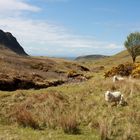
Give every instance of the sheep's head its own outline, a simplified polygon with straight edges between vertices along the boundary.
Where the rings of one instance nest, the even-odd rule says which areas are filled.
[[[113,78],[115,83],[115,81],[118,81],[118,77],[120,76],[115,75]]]
[[[111,95],[110,91],[106,91],[105,96],[105,100],[108,101],[110,100],[110,95]]]
[[[118,81],[118,76],[114,76],[115,80]]]

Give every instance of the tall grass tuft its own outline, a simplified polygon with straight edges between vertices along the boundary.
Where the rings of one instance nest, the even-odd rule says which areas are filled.
[[[76,119],[76,116],[72,114],[67,114],[69,115],[62,115],[60,119],[60,126],[64,132],[64,133],[71,134],[79,134],[80,132],[79,128],[78,127],[78,123]]]
[[[108,130],[109,131],[108,125],[106,121],[102,121],[99,123],[99,127],[100,139],[103,140],[109,140]]]
[[[18,107],[16,113],[15,118],[18,124],[24,127],[30,127],[34,129],[39,129],[39,124],[38,123],[33,116],[26,108],[22,107],[19,108]]]

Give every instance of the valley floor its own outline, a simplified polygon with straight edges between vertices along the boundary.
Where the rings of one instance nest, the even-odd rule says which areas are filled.
[[[75,83],[65,84],[61,86],[48,88],[49,89],[35,90],[19,90],[12,92],[0,92],[0,139],[3,140],[48,140],[102,140],[106,139],[119,140],[126,140],[131,139],[136,140],[140,139],[140,113],[139,109],[140,103],[140,86],[139,81],[135,81],[131,87],[132,82],[127,80],[122,83],[113,84],[111,79],[104,79],[102,75],[97,73],[93,77],[92,79],[85,82],[79,83]],[[104,94],[106,90],[113,90],[111,89],[122,91],[128,103],[128,106],[113,106],[105,102],[104,98]],[[131,92],[133,87],[133,93]]]
[[[68,135],[64,133],[63,132],[63,131],[50,130],[48,129],[42,131],[34,130],[30,128],[23,128],[16,126],[11,126],[1,125],[0,128],[0,139],[3,140],[99,140],[99,138],[95,133],[89,132],[85,132],[85,129],[84,132],[82,134],[76,135]]]

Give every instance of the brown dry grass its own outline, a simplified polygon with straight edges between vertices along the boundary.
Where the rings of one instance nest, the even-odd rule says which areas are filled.
[[[19,107],[18,107],[14,110],[16,110],[16,113],[14,117],[15,117],[15,121],[20,125],[24,127],[30,127],[34,129],[39,129],[39,125],[37,121],[36,121],[31,113],[32,112],[30,112],[23,106]]]
[[[69,61],[61,59],[50,58],[44,57],[29,57],[31,56],[26,57],[20,56],[8,50],[0,50],[0,63],[1,67],[0,72],[0,84],[3,84],[3,87],[0,87],[0,90],[3,90],[12,91],[18,89],[29,89],[33,88],[37,89],[42,88],[46,88],[50,86],[54,86],[58,85],[56,84],[57,80],[59,85],[60,84],[59,81],[63,82],[68,80],[67,73],[72,70],[76,71],[78,73],[86,73],[86,70],[83,69],[86,68],[82,66],[77,63],[73,62],[74,61]],[[17,80],[21,81],[21,84],[18,84],[20,82],[15,83],[15,79],[19,79]],[[28,86],[30,82],[31,86]],[[10,86],[11,87],[13,88],[10,89]],[[8,89],[9,86],[9,90]]]
[[[61,115],[60,122],[60,126],[65,133],[70,134],[79,134],[80,133],[79,126],[77,125],[79,125],[76,118],[76,114],[72,113],[68,113],[70,114],[66,114],[62,116]]]
[[[103,69],[100,74],[99,72],[93,73],[89,73],[94,77],[91,79],[81,83],[72,83],[63,85],[58,87],[54,87],[47,89],[35,91],[34,90],[24,91],[17,91],[10,93],[1,92],[0,97],[1,100],[0,105],[0,124],[7,124],[11,126],[18,123],[19,126],[29,127],[35,129],[47,129],[57,131],[60,133],[76,134],[80,132],[80,135],[85,135],[86,131],[87,132],[93,135],[97,135],[99,139],[125,140],[129,139],[138,140],[140,139],[139,131],[140,133],[140,113],[139,109],[140,103],[140,80],[132,79],[130,80],[126,78],[126,80],[121,82],[113,83],[111,78],[105,79],[103,77]],[[116,91],[121,91],[125,99],[129,105],[123,106],[113,106],[109,103],[105,102],[104,98],[104,94],[107,90]],[[47,59],[43,57],[44,61]],[[26,60],[24,57],[24,63]],[[75,136],[74,140],[77,138]],[[62,130],[63,132],[59,131]],[[85,136],[88,137],[88,135]]]
[[[100,137],[100,139],[125,139],[129,138],[134,139],[139,139],[139,135],[140,127],[139,128],[140,120],[140,113],[139,109],[140,103],[140,84],[139,86],[140,81],[133,79],[115,83],[115,84],[112,83],[112,79],[105,79],[96,77],[92,80],[77,84],[73,84],[65,85],[55,88],[48,89],[46,94],[46,90],[36,91],[36,93],[24,92],[20,92],[9,96],[1,97],[1,104],[0,109],[0,113],[3,118],[8,120],[7,123],[12,124],[17,122],[20,125],[35,128],[43,129],[47,128],[57,130],[63,130],[65,133],[72,134],[82,133],[81,129],[87,129],[92,132],[93,131],[97,133]],[[104,101],[104,94],[106,90],[121,91],[124,95],[125,100],[127,101],[128,105],[124,106],[114,106]],[[19,111],[21,107],[23,107],[22,111]],[[18,109],[18,114],[16,113]]]

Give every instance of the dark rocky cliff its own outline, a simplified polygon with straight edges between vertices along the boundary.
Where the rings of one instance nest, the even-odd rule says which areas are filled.
[[[9,32],[5,32],[2,30],[0,30],[0,44],[1,46],[9,49],[20,55],[25,55],[26,57],[27,54],[22,47],[18,42],[16,38]]]

